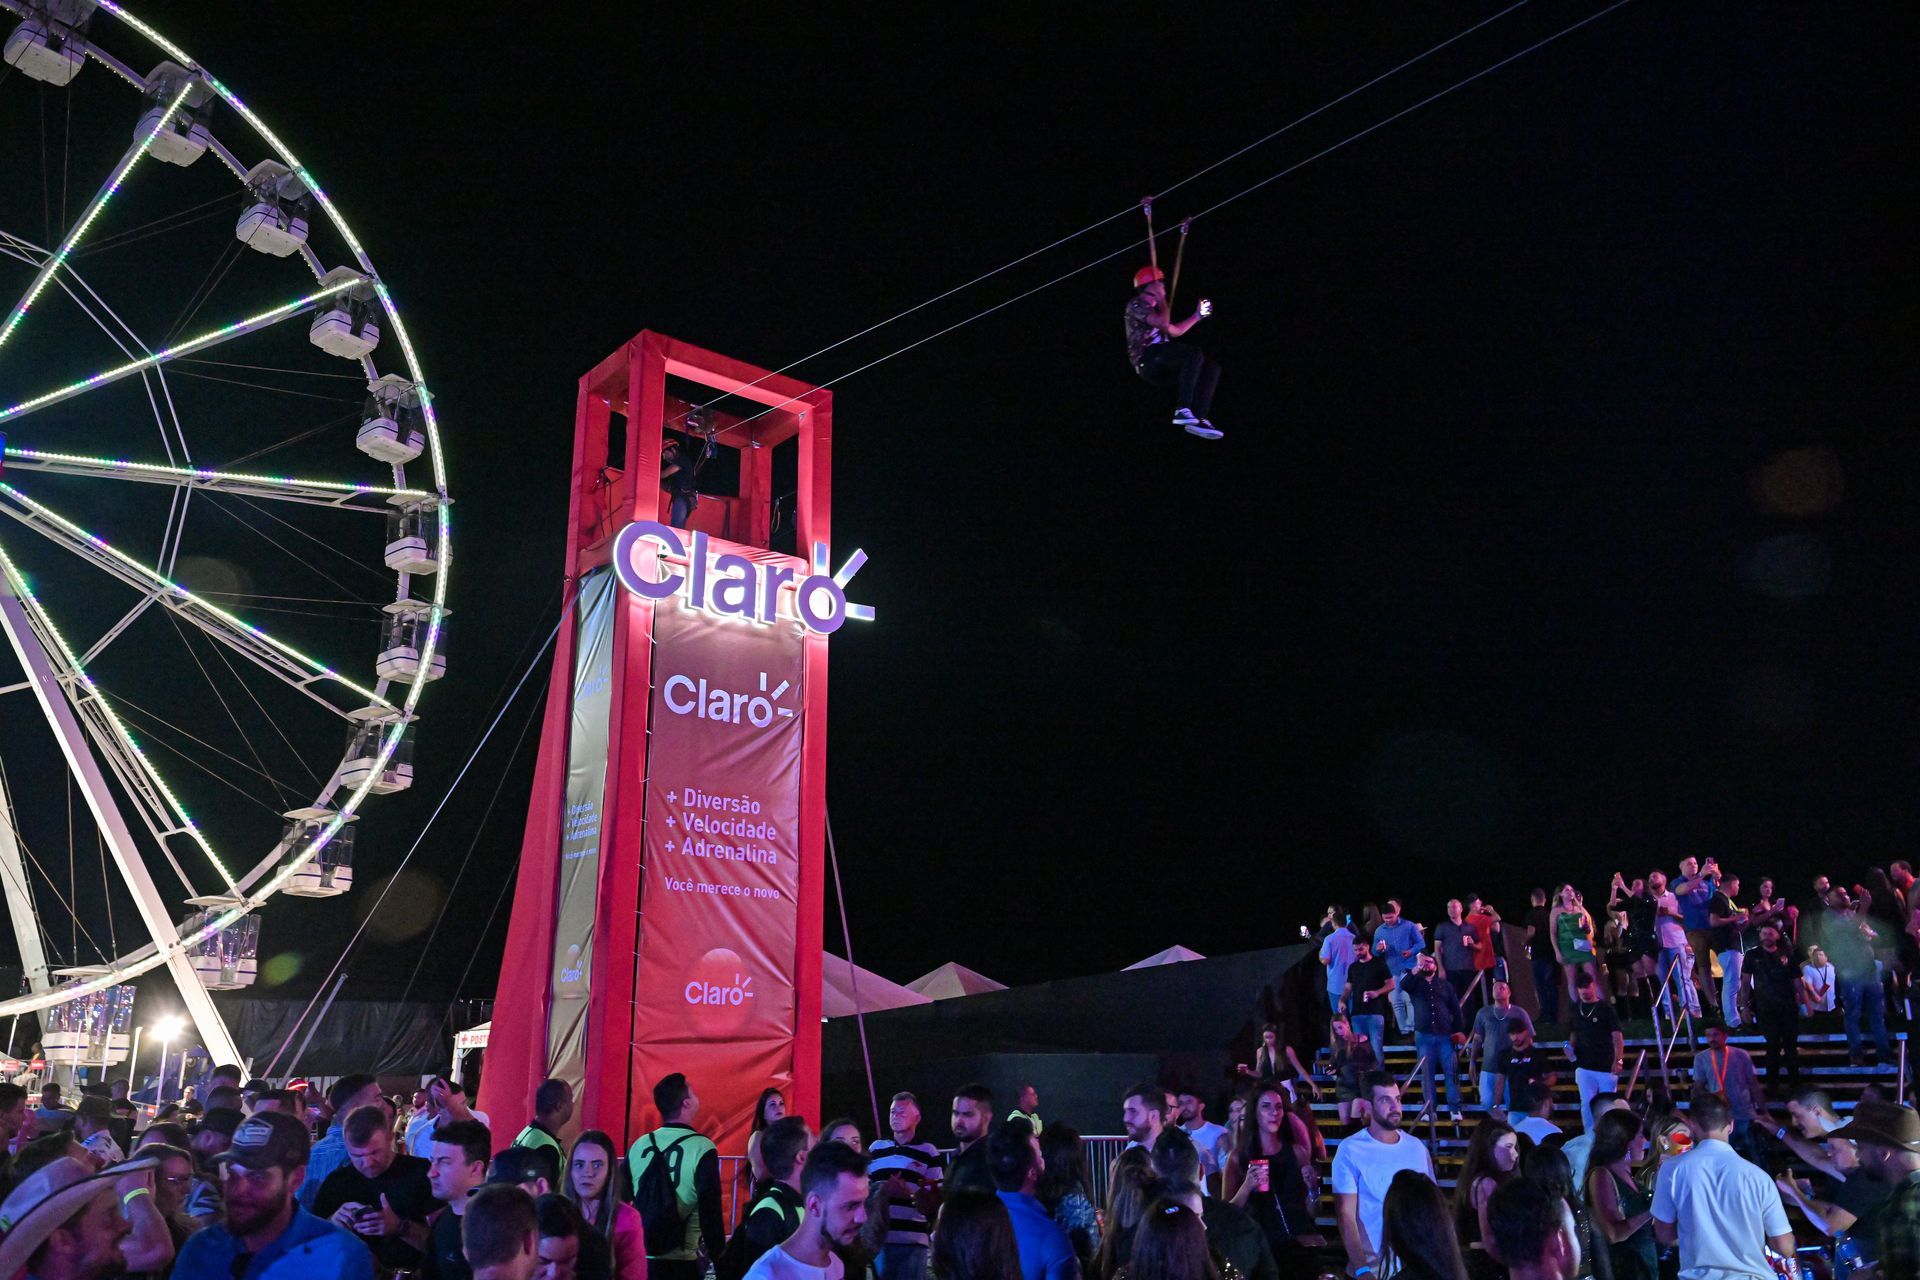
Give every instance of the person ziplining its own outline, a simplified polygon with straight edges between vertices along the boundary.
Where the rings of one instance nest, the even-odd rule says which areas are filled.
[[[1181,341],[1190,329],[1213,312],[1211,302],[1204,297],[1186,320],[1173,320],[1172,303],[1191,222],[1182,222],[1172,281],[1168,281],[1158,265],[1150,199],[1141,202],[1148,224],[1151,264],[1136,271],[1133,281],[1135,292],[1124,312],[1128,357],[1137,374],[1150,385],[1176,387],[1176,407],[1171,421],[1191,434],[1206,439],[1220,439],[1224,434],[1208,420],[1221,368],[1195,344]]]

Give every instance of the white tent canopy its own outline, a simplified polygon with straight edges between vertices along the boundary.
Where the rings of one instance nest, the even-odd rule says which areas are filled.
[[[949,962],[906,984],[909,989],[933,1000],[963,997],[991,991],[1005,990],[1006,986],[954,962]]]
[[[852,1016],[858,1011],[869,1013],[912,1005],[931,1003],[931,997],[910,989],[829,953],[823,953],[822,1013],[827,1019]]]
[[[1205,959],[1204,955],[1182,945],[1176,944],[1125,967],[1125,971],[1144,969],[1165,965]]]
[[[822,1012],[825,1018],[849,1017],[856,1013],[856,993],[859,1010],[867,1013],[913,1005],[930,1003],[933,997],[919,993],[829,953],[823,953]],[[466,1051],[487,1046],[491,1024],[487,1022],[455,1033],[453,1079],[458,1079],[460,1062]]]

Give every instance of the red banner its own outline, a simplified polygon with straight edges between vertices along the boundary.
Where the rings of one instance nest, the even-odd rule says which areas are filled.
[[[795,972],[799,877],[799,823],[805,642],[799,624],[785,620],[768,625],[691,609],[677,596],[656,604],[637,986],[635,991],[631,1070],[636,1132],[656,1122],[646,1095],[651,1083],[674,1071],[684,1072],[703,1103],[697,1124],[727,1151],[742,1151],[760,1090],[791,1085],[796,1024]],[[789,565],[790,558],[718,543],[716,548]]]

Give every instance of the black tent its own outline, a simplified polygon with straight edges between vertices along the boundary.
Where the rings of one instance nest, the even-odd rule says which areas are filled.
[[[1043,1119],[1066,1121],[1087,1134],[1118,1133],[1121,1098],[1128,1086],[1145,1078],[1191,1090],[1208,1099],[1210,1116],[1221,1119],[1237,1063],[1250,1062],[1263,1023],[1275,1022],[1306,1063],[1319,1046],[1325,1010],[1323,973],[1313,946],[1298,945],[1050,982],[867,1014],[865,1024],[881,1111],[892,1092],[909,1089],[923,1101],[923,1137],[944,1137],[946,1106],[955,1087],[976,1080],[993,1088],[1001,1114],[1012,1109],[1016,1087],[1032,1083],[1040,1092]],[[872,1123],[857,1019],[843,1016],[823,1028],[823,1117],[847,1114]]]

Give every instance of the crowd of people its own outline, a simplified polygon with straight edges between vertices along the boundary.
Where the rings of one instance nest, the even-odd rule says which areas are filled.
[[[1487,1105],[1448,1188],[1433,1149],[1405,1124],[1399,1078],[1373,1064],[1340,1092],[1344,1115],[1331,1148],[1311,1107],[1325,1076],[1260,1074],[1234,1093],[1223,1124],[1209,1120],[1203,1094],[1144,1081],[1119,1098],[1116,1116],[1127,1137],[1096,1203],[1084,1139],[1067,1124],[1041,1122],[1038,1092],[1026,1086],[1003,1114],[985,1085],[967,1084],[952,1095],[945,1134],[927,1132],[919,1098],[902,1091],[889,1100],[885,1136],[869,1139],[850,1117],[813,1127],[770,1088],[756,1107],[749,1149],[753,1192],[728,1215],[717,1148],[701,1130],[701,1100],[685,1076],[669,1075],[652,1089],[661,1124],[621,1153],[607,1133],[587,1129],[570,1139],[573,1092],[557,1079],[537,1087],[534,1120],[503,1148],[457,1086],[438,1079],[409,1101],[384,1095],[373,1076],[343,1076],[320,1099],[240,1081],[236,1069],[217,1070],[201,1105],[141,1125],[111,1090],[85,1093],[71,1110],[50,1084],[34,1108],[18,1085],[0,1085],[0,1279],[96,1280],[125,1273],[190,1280],[306,1280],[310,1277],[533,1280],[846,1280],[1307,1280],[1332,1274],[1417,1280],[1762,1280],[1791,1275],[1804,1242],[1819,1238],[1831,1279],[1920,1280],[1920,1116],[1871,1087],[1845,1121],[1821,1090],[1797,1089],[1777,1121],[1741,1051],[1716,1026],[1683,1108],[1658,1087],[1631,1101],[1613,1088],[1582,1090],[1578,1132],[1555,1123],[1552,1090],[1523,1083],[1508,1106]],[[1603,1006],[1590,973],[1576,979],[1577,1004]],[[1476,1024],[1518,1020],[1494,1000]],[[1263,1036],[1264,1066],[1290,1061]],[[1806,1221],[1797,1241],[1786,1206]]]
[[[238,1067],[217,1067],[191,1097],[148,1116],[127,1098],[125,1081],[89,1088],[69,1107],[57,1082],[43,1086],[36,1106],[20,1085],[0,1083],[0,1276],[8,1280],[95,1280],[125,1274],[157,1280],[369,1280],[399,1277],[433,1280],[644,1280],[649,1262],[609,1137],[591,1132],[576,1137],[568,1166],[552,1133],[571,1118],[572,1092],[562,1081],[544,1082],[535,1100],[541,1117],[502,1149],[459,1085],[438,1078],[406,1100],[386,1095],[373,1075],[342,1076],[320,1097],[258,1081],[244,1083]]]
[[[1346,1121],[1357,1114],[1354,1084],[1397,1032],[1416,1046],[1427,1099],[1434,1100],[1436,1076],[1451,1120],[1461,1121],[1461,1056],[1476,1063],[1481,1105],[1510,1100],[1534,1084],[1535,1044],[1549,1027],[1564,1032],[1585,1115],[1593,1094],[1615,1087],[1623,1066],[1618,1035],[1622,1018],[1653,1018],[1669,1037],[1679,1025],[1692,1045],[1713,1026],[1751,1029],[1763,1039],[1761,1071],[1789,1088],[1801,1078],[1800,1045],[1805,1020],[1834,1014],[1853,1065],[1869,1069],[1893,1065],[1887,1011],[1907,1008],[1910,976],[1920,972],[1920,884],[1907,861],[1873,871],[1850,891],[1818,876],[1803,904],[1789,904],[1770,877],[1759,877],[1748,897],[1739,876],[1723,872],[1714,859],[1685,858],[1671,879],[1660,869],[1631,880],[1616,872],[1599,921],[1574,885],[1533,889],[1526,913],[1513,921],[1476,893],[1446,902],[1446,918],[1430,930],[1407,918],[1398,899],[1352,913],[1330,906],[1319,931],[1319,959],[1325,970],[1325,1022]],[[1533,1011],[1515,1004],[1511,964],[1528,968]],[[1275,1075],[1305,1075],[1296,1059],[1276,1061]],[[1738,1091],[1743,1082],[1716,1084],[1718,1092]]]
[[[1116,1101],[1126,1141],[1095,1194],[1087,1142],[1068,1124],[1042,1122],[1038,1092],[1024,1086],[1006,1109],[979,1083],[954,1091],[941,1133],[909,1091],[891,1097],[881,1135],[841,1117],[816,1128],[772,1088],[760,1095],[747,1148],[751,1193],[730,1198],[694,1083],[674,1073],[651,1089],[661,1124],[626,1147],[601,1130],[574,1131],[572,1089],[557,1079],[537,1086],[532,1123],[503,1143],[457,1084],[439,1079],[401,1099],[366,1074],[341,1077],[320,1097],[216,1069],[189,1100],[147,1117],[119,1083],[86,1089],[72,1107],[53,1083],[38,1098],[0,1083],[0,1280],[93,1280],[121,1274],[194,1280],[534,1280],[928,1280],[1318,1280],[1340,1271],[1357,1280],[1772,1280],[1808,1256],[1828,1280],[1920,1280],[1920,1123],[1899,1080],[1874,1076],[1847,1117],[1799,1076],[1800,1020],[1838,1012],[1860,1069],[1891,1063],[1886,1014],[1920,960],[1920,886],[1904,862],[1847,891],[1818,880],[1810,902],[1789,906],[1764,879],[1749,900],[1736,877],[1689,858],[1674,876],[1614,877],[1602,925],[1572,886],[1536,891],[1520,924],[1474,894],[1452,901],[1431,931],[1405,917],[1400,902],[1326,914],[1316,955],[1325,968],[1327,1046],[1307,1059],[1272,1025],[1235,1072],[1222,1123],[1207,1118],[1209,1088],[1142,1082]],[[1627,1065],[1623,1016],[1691,1024],[1700,1037],[1681,1096]],[[1383,1068],[1393,1036],[1410,1042],[1423,1114],[1403,1112],[1401,1078]],[[1454,1127],[1436,1149],[1412,1126],[1445,1110]],[[1525,957],[1534,1009],[1515,1002],[1508,964]],[[1750,1024],[1765,1038],[1762,1062],[1727,1034]],[[1313,1107],[1330,1091],[1327,1125]],[[1578,1103],[1555,1100],[1564,1079]]]

